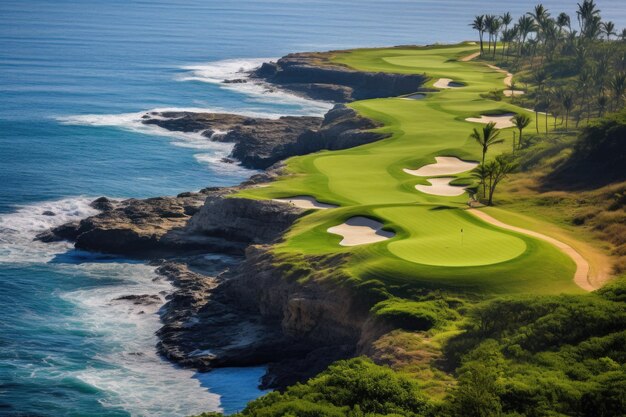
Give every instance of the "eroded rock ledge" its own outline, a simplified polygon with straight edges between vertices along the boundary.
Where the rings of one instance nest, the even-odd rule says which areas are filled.
[[[152,124],[171,131],[200,133],[209,140],[235,144],[230,157],[239,161],[245,167],[255,169],[266,169],[277,162],[292,156],[302,155],[325,149],[335,150],[350,148],[385,138],[386,135],[368,131],[380,126],[369,119],[359,116],[354,110],[343,105],[337,105],[322,118],[302,116],[287,116],[276,119],[254,118],[230,114],[179,112],[150,112],[142,117],[143,124]]]
[[[253,76],[279,86],[284,89],[318,100],[326,100],[340,103],[366,99],[397,96],[417,92],[428,78],[424,75],[358,71],[347,67],[330,62],[331,53],[296,53],[287,55],[276,62],[264,63],[260,68],[253,72]]]

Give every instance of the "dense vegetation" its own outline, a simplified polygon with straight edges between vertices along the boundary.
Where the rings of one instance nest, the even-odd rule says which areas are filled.
[[[573,153],[552,173],[548,176],[549,180],[557,183],[562,186],[569,187],[576,185],[585,187],[605,185],[611,183],[626,180],[626,111],[622,111],[595,122],[584,128],[580,136],[573,146]]]
[[[551,416],[614,417],[626,415],[626,279],[621,279],[590,295],[501,298],[471,308],[463,333],[448,342],[441,366],[447,367],[458,375],[458,384],[441,402],[426,399],[413,379],[363,358],[337,362],[326,371],[306,383],[293,386],[283,393],[274,392],[250,403],[237,417],[341,417],[380,417],[384,416],[427,417]],[[207,413],[203,417],[219,416],[219,413]]]

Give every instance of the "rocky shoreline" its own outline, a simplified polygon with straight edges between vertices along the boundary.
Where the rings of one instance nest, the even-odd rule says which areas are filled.
[[[262,382],[263,387],[280,389],[319,373],[335,360],[367,352],[376,336],[389,329],[369,318],[369,304],[355,298],[348,288],[314,279],[302,280],[289,278],[295,272],[282,270],[270,247],[306,211],[279,201],[246,199],[233,196],[237,191],[265,183],[282,174],[281,159],[327,149],[346,149],[386,138],[385,134],[372,132],[378,125],[342,104],[338,104],[323,117],[282,117],[278,119],[253,118],[229,114],[180,112],[146,113],[141,122],[173,131],[200,133],[209,140],[234,143],[231,157],[246,167],[267,170],[236,187],[210,188],[169,197],[116,201],[101,197],[91,204],[101,212],[78,222],[66,224],[39,235],[37,239],[44,241],[70,240],[79,249],[121,255],[148,260],[157,267],[157,272],[169,280],[175,288],[160,311],[163,326],[158,333],[160,354],[180,365],[206,371],[216,367],[268,365],[268,372]],[[340,102],[410,93],[418,90],[426,78],[419,76],[365,73],[329,64],[318,54],[291,54],[275,63],[264,64],[253,75],[290,91]],[[155,302],[150,294],[128,295],[124,300],[138,304]],[[336,267],[342,259],[329,259]]]

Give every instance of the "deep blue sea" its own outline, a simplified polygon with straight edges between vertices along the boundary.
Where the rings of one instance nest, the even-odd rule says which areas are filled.
[[[168,108],[216,110],[272,116],[284,114],[322,114],[329,106],[276,92],[270,93],[255,85],[223,85],[222,80],[241,76],[238,72],[292,51],[323,50],[349,47],[457,42],[475,37],[468,24],[475,13],[512,11],[516,16],[535,5],[529,1],[498,1],[498,6],[461,0],[326,0],[308,1],[286,0],[179,0],[168,2],[157,0],[1,0],[0,5],[0,416],[183,416],[207,410],[239,411],[248,400],[261,394],[256,387],[263,368],[219,370],[205,375],[176,368],[156,355],[154,333],[160,326],[156,308],[136,307],[113,299],[123,294],[166,294],[172,289],[146,264],[76,252],[66,243],[33,243],[34,235],[52,226],[94,213],[87,203],[100,195],[117,198],[168,195],[209,186],[236,184],[252,172],[219,161],[230,150],[228,145],[209,143],[199,136],[173,134],[138,123],[143,111]],[[614,21],[620,30],[626,25],[626,4],[621,0],[598,0],[604,17]],[[575,26],[574,1],[552,0],[542,2],[554,12],[569,11]],[[54,217],[41,214],[52,210]]]

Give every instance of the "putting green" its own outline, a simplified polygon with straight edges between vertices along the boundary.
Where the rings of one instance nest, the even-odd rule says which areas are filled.
[[[337,204],[339,208],[313,212],[300,219],[286,235],[286,239],[275,247],[276,253],[311,255],[337,253],[351,253],[345,269],[353,277],[360,280],[377,279],[389,285],[463,289],[486,293],[510,293],[521,292],[544,293],[581,292],[572,280],[576,266],[571,259],[550,244],[490,225],[465,212],[468,195],[449,197],[425,194],[414,189],[417,184],[428,185],[428,177],[417,177],[402,171],[435,163],[435,156],[452,156],[467,161],[479,161],[481,156],[480,147],[468,138],[474,127],[482,128],[483,124],[467,122],[466,118],[497,114],[528,112],[509,103],[491,101],[480,96],[488,91],[504,89],[504,74],[477,62],[460,62],[460,58],[477,51],[477,46],[467,43],[451,46],[415,47],[353,50],[333,53],[333,61],[361,70],[403,73],[426,73],[430,78],[425,87],[431,86],[440,77],[463,83],[463,87],[430,92],[421,100],[393,98],[360,101],[349,104],[356,111],[383,124],[378,131],[392,134],[388,139],[346,150],[319,153],[288,159],[287,174],[267,187],[242,191],[239,195],[259,199],[311,195],[321,202]],[[367,216],[378,220],[397,234],[392,238],[381,242],[351,247],[340,247],[341,237],[327,232],[328,228],[335,226],[354,216]],[[488,159],[512,148],[513,129],[504,129],[501,134],[506,142],[489,149]],[[470,174],[466,172],[445,177],[454,177],[453,185],[466,185],[472,182]]]
[[[388,246],[389,251],[401,258],[409,261],[427,265],[448,266],[475,266],[493,264],[507,261],[523,254],[527,247],[523,239],[509,234],[502,233],[495,229],[486,228],[482,222],[476,221],[463,211],[456,209],[450,209],[434,207],[395,207],[383,209],[377,211],[380,215],[395,222],[402,223],[403,227],[408,227],[410,237],[392,242]]]

